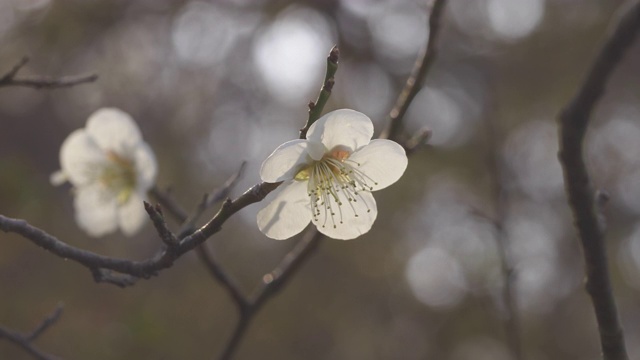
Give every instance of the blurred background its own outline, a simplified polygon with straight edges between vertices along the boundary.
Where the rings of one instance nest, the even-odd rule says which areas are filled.
[[[424,87],[416,97],[405,118],[404,138],[427,126],[434,132],[429,146],[414,155],[402,180],[377,195],[379,217],[370,233],[350,242],[326,239],[291,282],[258,313],[238,350],[236,359],[410,359],[513,360],[504,332],[505,307],[501,294],[503,283],[494,219],[501,220],[513,268],[522,344],[527,360],[597,359],[599,344],[592,308],[583,286],[583,264],[563,190],[562,175],[557,159],[556,115],[575,92],[622,1],[574,0],[449,0],[443,17],[438,57]],[[97,239],[88,237],[75,224],[69,187],[51,187],[48,176],[59,168],[58,151],[65,137],[100,107],[118,107],[135,117],[159,161],[158,187],[171,187],[178,201],[188,209],[237,170],[244,159],[249,163],[242,179],[232,193],[235,197],[259,181],[259,165],[279,143],[296,138],[324,76],[325,59],[333,44],[340,46],[341,58],[333,95],[325,110],[350,107],[372,117],[378,134],[428,34],[426,6],[422,0],[347,0],[303,1],[230,0],[216,1],[148,0],[0,0],[0,75],[5,73],[26,54],[33,60],[19,74],[56,76],[98,73],[98,82],[59,90],[0,87],[0,214],[24,219],[75,246],[112,256],[140,259],[153,255],[161,243],[150,225],[132,239],[116,234]],[[95,283],[86,268],[50,255],[23,238],[0,233],[0,325],[29,332],[61,301],[66,306],[61,319],[36,342],[40,350],[69,359],[206,359],[215,357],[227,341],[238,318],[233,302],[192,253],[182,258],[169,270],[127,289]],[[640,44],[634,45],[614,74],[607,93],[596,109],[585,148],[595,186],[611,195],[604,211],[614,287],[631,357],[640,356],[640,85]],[[260,234],[255,223],[259,203],[237,213],[207,245],[248,294],[297,241],[273,241]],[[28,359],[27,354],[5,341],[0,341],[0,359]]]

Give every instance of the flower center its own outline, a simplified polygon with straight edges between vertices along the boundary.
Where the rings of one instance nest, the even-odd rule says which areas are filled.
[[[134,164],[131,160],[123,157],[112,151],[107,151],[107,159],[109,160],[102,170],[99,181],[112,192],[116,195],[119,204],[123,204],[127,202],[134,190],[136,185],[136,174]]]
[[[359,217],[355,204],[360,200],[365,205],[366,211],[370,212],[369,206],[361,194],[362,191],[371,192],[378,183],[357,168],[361,164],[349,159],[351,152],[340,148],[336,148],[324,155],[322,159],[315,161],[308,166],[302,169],[295,175],[294,179],[300,181],[308,181],[307,189],[311,207],[312,215],[314,222],[318,222],[320,217],[325,218],[321,226],[325,227],[328,221],[335,229],[338,224],[343,224],[343,205],[347,204],[355,217]]]

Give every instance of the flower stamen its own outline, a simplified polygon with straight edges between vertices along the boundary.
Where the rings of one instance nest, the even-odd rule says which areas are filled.
[[[110,191],[115,194],[119,204],[123,204],[126,203],[135,190],[136,184],[136,175],[134,162],[112,151],[107,151],[106,155],[108,162],[104,167],[99,177],[99,181]]]
[[[349,159],[350,152],[343,149],[337,149],[328,153],[321,159],[301,169],[293,178],[299,181],[308,181],[307,192],[314,222],[318,222],[323,216],[322,227],[326,227],[328,220],[333,228],[344,223],[343,198],[352,210],[354,218],[359,216],[355,203],[359,200],[364,203],[368,214],[371,210],[361,192],[371,192],[378,183],[369,176],[357,168],[362,164]]]

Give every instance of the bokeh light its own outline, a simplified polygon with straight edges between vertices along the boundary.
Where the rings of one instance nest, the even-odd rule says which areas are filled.
[[[274,96],[286,104],[303,102],[311,96],[311,90],[317,87],[318,80],[322,78],[327,51],[335,42],[331,24],[321,14],[311,9],[294,6],[282,12],[276,20],[265,29],[259,32],[254,49],[254,58],[261,75]]]

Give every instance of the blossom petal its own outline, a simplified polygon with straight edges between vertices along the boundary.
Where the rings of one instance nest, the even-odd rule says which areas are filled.
[[[61,170],[58,170],[50,175],[50,183],[54,186],[58,186],[63,184],[68,181],[68,177],[66,173]]]
[[[118,209],[118,223],[121,230],[126,236],[131,236],[138,232],[143,226],[145,224],[148,217],[143,204],[144,194],[133,193],[125,204],[120,205]]]
[[[341,206],[336,203],[334,198],[330,197],[330,208],[333,209],[333,216],[327,208],[326,212],[324,206],[320,206],[320,214],[312,220],[320,232],[327,236],[335,239],[348,240],[353,239],[368,232],[371,228],[377,216],[377,208],[375,200],[371,193],[362,191],[355,197],[355,201],[348,201],[344,196],[344,192],[339,192]]]
[[[322,159],[324,155],[328,152],[328,150],[323,143],[319,142],[311,141],[307,141],[307,152],[312,159],[317,161]]]
[[[96,185],[86,186],[74,189],[76,190],[74,202],[76,223],[85,231],[90,235],[95,237],[99,237],[115,231],[118,227],[117,216],[117,203],[115,197],[109,194],[101,185],[97,184]]]
[[[150,147],[146,143],[142,142],[135,148],[133,156],[135,165],[136,173],[137,189],[143,193],[155,185],[155,181],[157,173],[157,162],[154,154]]]
[[[353,153],[347,161],[358,163],[360,166],[355,165],[353,166],[366,175],[367,184],[373,187],[372,191],[380,190],[396,182],[403,174],[407,166],[408,160],[404,149],[400,145],[393,141],[381,139],[376,139],[371,141],[368,145]]]
[[[273,152],[263,163],[260,170],[260,176],[262,181],[271,183],[293,179],[296,174],[309,160],[307,153],[307,140],[296,139],[285,143],[276,148]]]
[[[348,149],[352,152],[369,143],[373,134],[373,125],[370,119],[362,113],[348,109],[340,109],[326,114],[316,121],[309,129],[307,136],[308,140],[316,142],[322,142],[329,151],[338,146]]]
[[[311,220],[311,212],[307,190],[307,182],[294,180],[283,183],[280,187],[282,189],[270,203],[264,208],[258,212],[257,219],[258,226],[261,232],[272,239],[283,240],[291,237],[301,232],[308,225]]]
[[[60,153],[60,161],[63,172],[74,186],[80,186],[91,183],[95,180],[98,175],[96,172],[106,160],[104,152],[100,149],[95,141],[87,133],[84,129],[78,129],[71,133],[65,140],[62,145]]]
[[[102,108],[93,113],[88,119],[86,127],[86,131],[94,140],[103,151],[113,151],[124,156],[128,154],[142,141],[142,137],[139,128],[130,115],[116,108]]]

